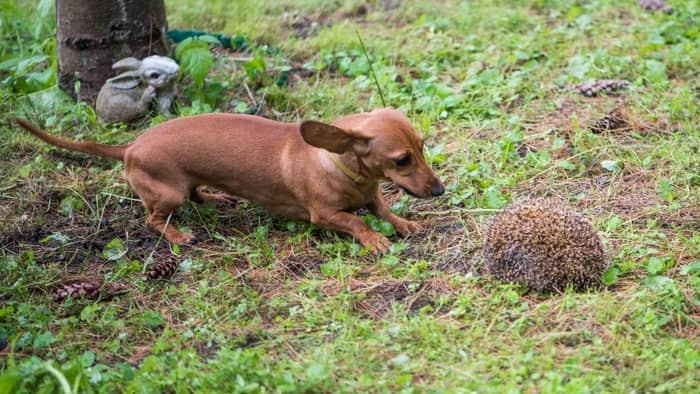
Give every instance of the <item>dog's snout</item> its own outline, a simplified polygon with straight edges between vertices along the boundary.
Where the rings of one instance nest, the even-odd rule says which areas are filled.
[[[439,182],[431,186],[431,194],[434,198],[443,194],[445,190],[443,185]]]

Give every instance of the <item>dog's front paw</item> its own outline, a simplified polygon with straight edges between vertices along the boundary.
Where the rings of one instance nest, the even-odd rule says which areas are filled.
[[[166,234],[166,239],[170,242],[176,244],[183,245],[187,245],[196,243],[196,238],[193,234],[180,232],[179,231],[175,233]]]
[[[407,235],[413,233],[419,232],[423,229],[421,225],[414,221],[406,220],[402,219],[393,223],[392,223],[397,233],[403,235]]]
[[[360,239],[361,244],[366,247],[370,248],[372,253],[377,254],[384,254],[388,252],[391,245],[391,243],[386,237],[381,234],[377,232],[372,231],[364,234]]]

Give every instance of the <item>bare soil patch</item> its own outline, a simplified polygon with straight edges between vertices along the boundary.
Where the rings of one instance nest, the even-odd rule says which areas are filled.
[[[327,280],[322,287],[323,293],[329,297],[335,296],[343,291],[348,291],[354,296],[353,305],[358,312],[373,318],[380,318],[391,311],[395,303],[402,303],[409,312],[416,312],[426,306],[437,307],[436,301],[439,297],[452,294],[454,290],[450,283],[443,278],[437,277],[422,281],[413,281],[375,277],[371,277],[362,280],[352,279],[343,282],[336,280]]]

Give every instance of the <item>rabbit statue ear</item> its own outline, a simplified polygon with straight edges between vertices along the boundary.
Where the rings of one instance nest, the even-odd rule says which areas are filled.
[[[130,90],[135,88],[139,85],[141,81],[140,74],[136,72],[130,71],[132,72],[126,72],[109,79],[105,82],[115,88],[123,90]]]
[[[136,70],[140,67],[142,62],[138,59],[133,57],[128,57],[123,59],[122,59],[113,64],[112,69],[119,71],[129,71]]]

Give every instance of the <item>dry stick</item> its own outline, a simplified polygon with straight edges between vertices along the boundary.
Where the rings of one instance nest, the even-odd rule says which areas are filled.
[[[427,216],[443,216],[447,214],[470,213],[476,215],[480,214],[484,214],[497,213],[503,211],[503,209],[481,208],[467,209],[463,209],[451,209],[440,211],[421,211],[416,214]]]
[[[0,193],[3,192],[5,192],[16,188],[17,186],[16,182],[15,184],[10,185],[0,188]]]
[[[384,97],[383,92],[379,83],[377,79],[376,74],[374,71],[372,62],[369,56],[360,34],[358,30],[355,30],[362,49],[363,53],[367,59],[370,71],[378,91],[383,107],[386,107],[386,103]]]

